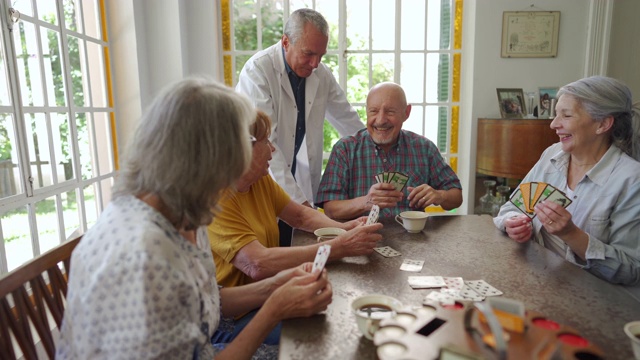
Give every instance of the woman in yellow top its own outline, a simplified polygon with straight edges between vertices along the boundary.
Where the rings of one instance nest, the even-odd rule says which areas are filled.
[[[382,238],[377,232],[382,228],[382,224],[363,225],[367,221],[365,217],[342,223],[332,220],[319,211],[292,201],[284,191],[269,175],[269,161],[274,148],[269,141],[271,122],[266,114],[258,111],[257,120],[250,128],[250,132],[256,139],[253,144],[252,162],[249,168],[236,183],[235,191],[229,191],[218,204],[218,211],[208,230],[217,271],[217,280],[220,285],[228,287],[243,285],[273,276],[280,271],[313,260],[319,246],[323,244],[332,245],[329,260],[350,256],[366,255],[372,253],[375,246]],[[293,227],[310,232],[323,227],[338,227],[349,231],[331,240],[307,246],[279,247],[278,217]],[[267,344],[279,342],[279,333],[277,329],[265,340]],[[252,317],[253,312],[236,321],[236,332],[242,328],[242,324]]]

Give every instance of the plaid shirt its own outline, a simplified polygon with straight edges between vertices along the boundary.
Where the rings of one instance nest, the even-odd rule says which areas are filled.
[[[322,207],[325,202],[333,200],[346,200],[366,195],[372,185],[376,183],[375,175],[384,172],[401,172],[409,176],[404,192],[405,196],[402,201],[398,203],[396,208],[389,208],[381,209],[380,216],[391,217],[402,211],[413,210],[409,205],[407,186],[416,187],[422,184],[427,184],[435,189],[444,190],[455,188],[461,189],[461,184],[456,174],[444,160],[435,144],[427,138],[405,130],[401,130],[397,143],[387,153],[375,144],[366,128],[359,131],[354,135],[342,138],[334,146],[320,184],[315,204]]]

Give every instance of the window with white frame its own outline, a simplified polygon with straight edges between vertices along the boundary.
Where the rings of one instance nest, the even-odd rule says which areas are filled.
[[[221,0],[223,58],[225,81],[229,86],[235,86],[240,72],[247,59],[259,50],[269,47],[279,41],[288,15],[299,8],[313,8],[323,14],[330,26],[330,36],[327,54],[323,58],[323,62],[329,66],[363,121],[365,120],[365,99],[370,87],[382,81],[392,81],[400,84],[405,90],[408,102],[412,104],[412,113],[403,128],[425,136],[435,142],[454,170],[457,170],[462,12],[463,0],[308,0]],[[325,152],[329,152],[339,134],[325,121]]]
[[[103,0],[0,0],[1,41],[0,54],[0,274],[8,272],[34,257],[65,241],[75,233],[83,232],[95,221],[110,197],[111,186],[116,169],[115,124],[109,65],[109,48]]]

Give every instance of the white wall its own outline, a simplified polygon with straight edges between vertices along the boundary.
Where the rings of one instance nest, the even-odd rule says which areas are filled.
[[[131,138],[142,112],[164,86],[190,75],[197,74],[207,75],[216,79],[222,79],[219,61],[220,57],[219,44],[220,40],[218,16],[219,2],[215,0],[110,0],[106,2],[112,47],[113,72],[116,94],[116,117],[118,124],[118,142],[120,155],[125,149],[126,145]]]
[[[635,102],[640,101],[640,22],[638,18],[640,14],[640,1],[636,0],[616,0],[613,4],[614,13],[613,14],[610,49],[607,75],[624,81],[629,87],[634,95]]]

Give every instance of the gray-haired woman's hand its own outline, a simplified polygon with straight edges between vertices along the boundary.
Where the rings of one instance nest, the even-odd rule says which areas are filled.
[[[307,273],[301,276],[296,276],[292,278],[273,292],[262,307],[268,309],[268,314],[272,314],[278,320],[299,317],[307,317],[325,310],[332,300],[332,288],[325,269],[322,274],[318,279],[316,274]]]

